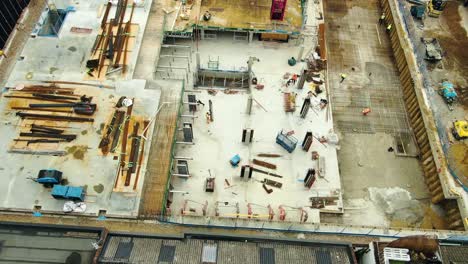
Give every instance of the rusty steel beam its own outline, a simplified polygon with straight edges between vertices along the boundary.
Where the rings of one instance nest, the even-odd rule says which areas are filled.
[[[138,165],[138,169],[137,169],[135,181],[133,186],[133,190],[136,190],[137,185],[139,178],[140,173],[143,159],[145,147],[145,141],[142,142],[144,143],[140,143],[141,145],[141,152],[139,156]],[[143,141],[146,138],[148,129],[145,129],[145,130],[142,137],[140,137],[140,141],[143,137]],[[146,128],[150,123],[150,121],[146,120],[143,123],[143,127]]]
[[[263,161],[256,159],[254,159],[252,160],[253,164],[257,165],[271,169],[276,169],[277,167],[276,165],[268,162]]]
[[[127,112],[125,118],[124,129],[122,139],[121,149],[120,160],[120,170],[123,174],[123,170],[125,166],[126,153],[127,149],[127,143],[129,127],[132,111],[134,104],[134,97],[132,100],[133,103],[127,108]]]
[[[75,117],[71,116],[51,115],[36,114],[20,112],[17,112],[16,115],[24,119],[48,120],[64,121],[71,122],[94,122],[94,119],[92,118]]]
[[[125,180],[125,186],[129,186],[130,185],[131,177],[132,173],[136,171],[135,170],[137,158],[139,147],[139,142],[140,140],[138,136],[139,124],[140,123],[136,122],[133,129],[132,139],[131,146],[130,154],[128,159],[127,174]]]
[[[111,22],[109,24],[107,34],[105,38],[104,44],[102,49],[101,50],[99,58],[98,74],[98,78],[100,77],[101,71],[104,64],[104,62],[106,58],[106,49],[108,46],[110,37],[112,30],[112,25],[113,21],[111,18]]]
[[[120,62],[122,54],[122,51],[124,54],[124,58],[122,69],[122,73],[125,73],[126,69],[126,61],[128,46],[128,41],[130,37],[131,23],[133,18],[134,10],[136,4],[134,3],[133,3],[131,11],[129,20],[126,22],[125,27],[123,31],[123,34],[119,48],[120,48],[118,52],[114,63],[114,67],[118,66]]]
[[[104,33],[105,25],[106,25],[109,13],[112,6],[111,2],[108,2],[106,8],[103,18],[101,22],[101,30],[102,28]]]

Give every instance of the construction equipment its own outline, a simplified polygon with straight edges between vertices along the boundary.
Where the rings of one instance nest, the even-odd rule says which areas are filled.
[[[430,0],[428,4],[428,15],[432,17],[439,17],[442,13],[446,6],[448,1],[446,0]]]
[[[452,83],[446,80],[442,82],[442,87],[438,90],[439,94],[443,97],[447,104],[451,112],[453,110],[453,106],[452,108],[453,103],[457,100],[457,94]]]
[[[49,188],[55,185],[55,184],[59,184],[62,180],[62,172],[57,170],[51,169],[43,169],[45,170],[40,170],[37,178],[28,178],[38,183],[43,184],[44,187]]]
[[[455,138],[455,139],[460,140],[468,138],[468,121],[462,120],[460,121],[455,121],[453,122],[452,133]]]
[[[283,131],[280,131],[277,135],[276,139],[276,143],[280,145],[290,153],[292,153],[296,147],[297,145],[298,140],[290,134],[288,133],[283,133]]]
[[[410,11],[412,16],[418,19],[423,19],[425,15],[426,11],[426,5],[424,4],[420,5],[416,5],[412,6],[411,7]]]
[[[64,199],[83,202],[85,198],[85,192],[83,187],[76,187],[70,186],[60,185],[56,184],[58,185],[54,185],[51,194],[55,199]]]

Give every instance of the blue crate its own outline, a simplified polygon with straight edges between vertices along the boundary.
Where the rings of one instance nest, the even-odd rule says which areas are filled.
[[[58,185],[54,185],[51,194],[54,198],[59,199],[66,199],[84,201],[85,196],[84,189],[81,187],[77,187]]]
[[[231,158],[230,161],[231,165],[235,167],[236,166],[240,163],[240,156],[237,154]]]
[[[82,187],[75,187],[67,186],[69,187],[66,196],[67,197],[66,199],[78,200],[82,202],[84,201],[84,191]]]
[[[57,199],[60,199],[65,197],[68,189],[68,186],[58,185],[54,185],[54,186],[51,193],[52,196]]]

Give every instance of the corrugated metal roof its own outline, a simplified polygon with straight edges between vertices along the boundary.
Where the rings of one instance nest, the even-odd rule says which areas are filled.
[[[332,264],[331,255],[329,251],[328,251],[321,250],[316,252],[316,259],[317,263],[324,264]]]
[[[455,263],[457,264],[468,263],[468,246],[440,246],[443,263]]]
[[[260,264],[275,264],[275,250],[272,248],[259,248],[260,258]]]
[[[240,241],[191,238],[181,239],[146,238],[140,237],[123,237],[110,235],[102,252],[99,261],[101,263],[114,263],[123,261],[126,263],[156,263],[161,264],[174,263],[193,264],[191,263],[222,264],[248,264],[252,263],[257,264],[291,263],[324,264],[328,263],[337,264],[352,264],[351,253],[350,246],[342,245],[322,245],[319,243],[312,244],[302,243],[289,243],[286,241]],[[128,254],[122,254],[116,257],[116,252],[119,251],[119,244],[130,242],[134,243],[128,259]]]
[[[171,263],[175,260],[174,259],[176,248],[176,246],[161,245],[159,256],[158,258],[158,262],[167,262]]]
[[[114,257],[117,258],[125,259],[129,259],[133,248],[133,242],[131,241],[127,242],[123,241],[119,241],[121,242],[119,243],[115,254]]]

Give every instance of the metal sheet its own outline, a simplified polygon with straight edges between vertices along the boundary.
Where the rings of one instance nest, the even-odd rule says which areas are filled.
[[[167,262],[172,263],[174,260],[176,246],[172,246],[162,245],[160,251],[158,262]]]
[[[114,257],[117,259],[129,259],[130,256],[133,249],[133,243],[132,241],[126,242],[121,241],[118,245],[116,252]]]
[[[202,263],[205,264],[215,264],[217,260],[217,244],[205,244],[203,245],[202,256]]]
[[[324,264],[332,264],[331,256],[329,251],[317,251],[316,254],[316,259],[317,263]]]
[[[260,264],[275,264],[275,250],[272,248],[260,248]]]

